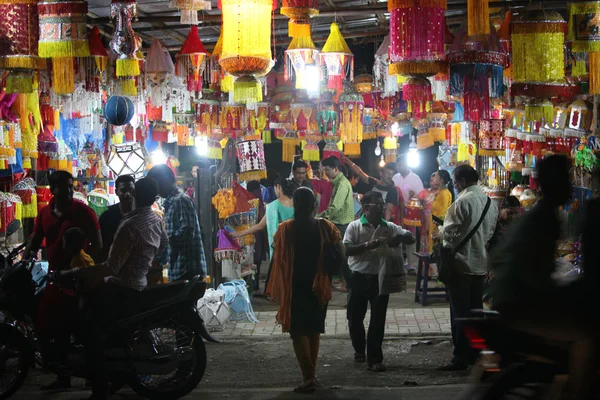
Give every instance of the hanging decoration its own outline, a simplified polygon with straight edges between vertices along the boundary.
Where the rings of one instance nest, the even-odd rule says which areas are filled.
[[[221,103],[220,118],[220,123],[221,131],[225,136],[235,138],[239,136],[243,136],[245,128],[247,125],[247,118],[246,107],[242,104],[223,102]]]
[[[389,53],[390,37],[388,34],[376,52],[373,68],[373,86],[378,90],[382,91],[384,97],[395,95],[399,91],[398,82],[398,77],[394,75],[389,75]]]
[[[489,27],[491,33],[486,35],[482,34],[471,36],[463,29],[458,32],[448,54],[448,61],[450,65],[450,95],[464,98],[464,121],[477,121],[491,118],[490,111],[490,98],[502,98],[504,85],[503,70],[508,61],[494,29]]]
[[[350,81],[354,81],[354,56],[351,51],[342,35],[337,23],[333,22],[330,28],[330,34],[319,55],[320,65],[325,65],[327,70],[327,88],[334,90],[344,90],[343,82],[349,76]]]
[[[505,156],[504,130],[503,127],[504,120],[495,119],[493,120],[481,120],[479,126],[479,156]]]
[[[223,34],[222,51],[220,56],[219,63],[225,72],[237,78],[234,84],[234,101],[242,103],[256,103],[262,101],[262,94],[261,85],[257,78],[268,73],[273,65],[271,50],[271,32],[272,12],[278,4],[272,0],[221,0],[220,3],[223,16],[223,23],[222,30]]]
[[[263,144],[270,144],[272,140],[271,136],[270,123],[270,103],[266,102],[256,103],[256,108],[248,111],[248,117],[249,129],[254,132],[254,135],[258,138],[262,138]]]
[[[20,1],[0,1],[0,37],[2,41],[0,48],[0,70],[9,71],[6,80],[6,93],[29,93],[33,92],[34,71],[46,69],[46,61],[38,56],[39,22],[36,1],[24,0]]]
[[[490,35],[489,0],[468,0],[467,3],[468,25],[468,36],[479,35]]]
[[[323,159],[333,156],[340,158],[340,150],[338,146],[341,142],[339,130],[339,118],[336,105],[332,100],[332,92],[323,92],[318,104],[317,119],[318,132],[323,138],[325,142],[325,146],[323,150]]]
[[[198,22],[198,11],[205,10],[211,10],[211,1],[203,0],[171,0],[170,7],[177,8],[180,10],[180,20],[181,24],[197,26]]]
[[[129,98],[122,96],[111,96],[107,101],[104,107],[104,116],[111,125],[118,126],[122,126],[128,123],[132,118],[134,114],[134,107],[133,103]]]
[[[446,0],[393,0],[388,2],[388,9],[390,13],[389,75],[412,75],[432,76],[444,70],[445,18]]]
[[[115,31],[112,39],[110,43],[110,48],[118,57],[116,61],[116,76],[122,79],[122,90],[123,94],[133,96],[137,95],[137,89],[135,79],[141,73],[139,64],[138,53],[141,48],[141,39],[135,34],[131,25],[133,19],[137,19],[137,4],[135,0],[112,0],[110,16],[115,25]]]
[[[172,63],[167,62],[166,57],[171,57],[164,50],[158,39],[153,38],[151,46],[146,57],[146,76],[150,84],[150,103],[156,107],[163,105],[163,89],[168,81],[169,77],[172,73]]]
[[[86,74],[86,91],[99,93],[102,87],[105,83],[104,78],[104,73],[106,69],[108,61],[108,54],[102,43],[99,28],[95,25],[91,30],[88,39],[90,53],[90,57],[84,59],[84,62]]]
[[[282,0],[282,5],[280,11],[281,14],[286,16],[290,19],[288,26],[289,37],[295,38],[303,36],[310,36],[310,32],[309,19],[313,16],[318,14],[318,0]],[[308,32],[305,31],[308,27]]]
[[[568,95],[570,90],[564,83],[565,74],[564,41],[567,28],[566,22],[558,12],[547,10],[536,10],[523,13],[517,20],[513,19],[511,27],[513,78],[514,82],[511,89],[513,95],[523,95],[531,97],[551,97]]]
[[[260,140],[251,140],[237,143],[237,156],[240,167],[240,181],[246,181],[266,179],[267,175],[266,168],[263,142]]]
[[[362,122],[364,105],[362,95],[354,90],[350,85],[340,96],[339,101],[339,117],[340,135],[344,145],[344,154],[351,156],[356,156],[361,154],[360,149],[360,144],[363,139],[363,126]]]
[[[428,79],[421,77],[411,77],[403,84],[402,99],[408,103],[407,111],[413,113],[417,119],[424,118],[427,111],[429,111],[433,98],[431,88],[431,84]]]
[[[572,41],[572,49],[573,53],[589,53],[589,93],[595,95],[600,93],[600,1],[587,1],[587,2],[568,3],[568,11],[569,19],[567,40]],[[580,69],[585,67],[585,61],[579,60],[575,60]],[[585,72],[579,72],[578,75],[585,75]],[[578,71],[573,71],[574,76]]]
[[[186,83],[188,91],[193,92],[202,92],[203,77],[208,53],[200,39],[197,26],[193,25],[180,51],[176,56],[177,66],[177,75]]]
[[[55,93],[61,95],[74,93],[75,75],[74,57],[86,57],[90,55],[88,42],[86,21],[88,8],[86,1],[44,1],[37,4],[38,8],[40,31],[38,47],[40,57],[47,58],[52,58],[52,88]]]
[[[296,89],[309,89],[313,91],[315,87],[318,88],[319,80],[319,70],[316,59],[318,52],[311,37],[310,30],[310,25],[308,21],[295,21],[294,23],[290,22],[290,35],[292,39],[288,48],[285,52],[284,73],[285,80],[292,80],[295,71],[296,77],[295,85]],[[292,26],[297,27],[292,30]]]

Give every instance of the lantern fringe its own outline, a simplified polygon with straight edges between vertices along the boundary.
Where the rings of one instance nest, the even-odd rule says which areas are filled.
[[[306,7],[298,7],[293,6],[289,7],[281,7],[280,14],[284,15],[292,20],[297,19],[306,19],[319,14],[319,10],[314,8]]]
[[[396,137],[385,137],[383,141],[383,149],[388,150],[393,150],[397,149],[397,141]]]
[[[434,141],[432,135],[428,132],[426,133],[418,134],[417,137],[417,148],[421,150],[421,149],[425,149],[433,146],[434,145]]]
[[[121,90],[123,95],[126,96],[137,96],[137,89],[135,79],[126,79],[121,81]]]
[[[421,226],[421,222],[419,221],[410,220],[406,218],[404,218],[403,221],[403,225],[414,227],[419,227]]]
[[[397,161],[397,156],[395,150],[394,152],[387,154],[385,154],[385,162],[388,163],[396,163]]]
[[[225,93],[228,93],[233,90],[235,78],[231,75],[226,74],[226,75],[222,77],[221,82],[221,91]]]
[[[513,22],[511,27],[512,29],[512,35],[525,34],[559,33],[564,34],[567,32],[567,24],[564,20],[559,22],[539,22],[519,23]]]
[[[74,59],[70,57],[59,57],[52,59],[52,85],[53,91],[57,94],[70,94],[74,92],[74,81],[75,77],[74,64]]]
[[[217,146],[210,146],[210,143],[209,145],[206,157],[210,159],[216,159],[221,160],[223,151],[221,147],[217,141]]]
[[[288,36],[295,39],[296,38],[309,37],[309,39],[311,35],[310,28],[310,23],[297,23],[299,21],[291,19],[288,24]],[[314,44],[313,47],[314,49]]]
[[[350,156],[360,156],[361,154],[361,148],[360,143],[344,143],[344,151],[345,155]]]
[[[140,74],[139,60],[136,58],[129,58],[125,59],[116,59],[116,77],[124,77],[139,76]]]
[[[512,57],[513,77],[515,82],[543,82],[547,83],[552,82],[563,81],[564,77],[564,34],[562,33],[539,33],[534,35],[514,34],[511,36],[512,44]]]
[[[393,9],[418,7],[425,8],[440,8],[447,9],[447,0],[392,0],[388,2],[388,11],[392,11]]]
[[[240,172],[240,180],[243,181],[250,181],[254,180],[259,181],[262,179],[266,179],[267,177],[267,172],[263,170],[256,170],[252,171]]]
[[[580,42],[575,40],[576,39],[574,17],[575,15],[588,14],[597,14],[600,10],[600,3],[593,1],[594,2],[570,3],[568,5],[568,10],[569,18],[567,39],[574,41],[573,45],[575,46],[576,42]],[[572,50],[579,52],[579,50]]]
[[[6,93],[10,94],[15,93],[33,93],[33,81],[32,76],[23,75],[17,74],[9,74],[6,78]]]
[[[444,142],[446,139],[446,129],[444,128],[431,128],[431,126],[428,130],[434,142]]]
[[[485,83],[489,82],[487,88],[480,87],[480,93],[489,93],[489,97],[494,98],[502,98],[504,94],[504,70],[503,66],[496,65],[482,64],[457,64],[451,66],[450,89],[450,94],[454,96],[459,96],[465,93],[465,80],[473,80],[488,76],[491,79],[485,79]]]
[[[572,51],[576,53],[585,53],[600,52],[600,41],[573,41],[572,44]]]
[[[573,63],[571,74],[572,77],[579,77],[586,76],[587,72],[586,61],[582,59],[578,59],[576,58]]]
[[[487,35],[490,34],[489,0],[467,0],[468,6],[467,10],[468,18],[468,36],[483,34]]]
[[[46,61],[45,59],[33,56],[2,56],[0,59],[0,68],[5,69],[33,69],[40,70],[46,68]]]
[[[363,140],[369,140],[376,139],[377,137],[377,132],[375,131],[371,131],[365,132],[363,127]]]
[[[86,57],[90,56],[89,45],[87,40],[69,40],[71,41],[49,42],[38,42],[38,55],[43,58],[70,57]]]
[[[282,161],[291,163],[294,162],[294,157],[296,153],[296,147],[300,145],[300,139],[283,139],[282,142]]]
[[[321,54],[328,53],[343,53],[349,55],[353,55],[343,36],[337,23],[333,22],[330,28],[330,34],[326,42],[321,51]]]
[[[589,70],[589,93],[593,95],[600,94],[600,52],[593,52],[589,54],[589,61],[590,65]]]
[[[237,103],[241,103],[245,104],[250,103],[257,103],[262,101],[262,90],[260,82],[256,80],[245,81],[241,81],[241,83],[239,78],[234,84],[234,101]]]
[[[479,157],[480,156],[497,157],[505,156],[507,151],[503,150],[498,150],[482,149],[480,148],[478,152]]]
[[[444,61],[404,61],[390,64],[388,68],[388,73],[391,75],[412,76],[410,75],[432,76],[444,71],[448,67]]]
[[[550,104],[545,104],[541,105],[525,105],[525,115],[527,121],[536,121],[540,122],[544,121],[547,123],[551,123],[554,119],[554,107]]]
[[[312,150],[308,149],[310,150],[303,150],[303,160],[306,161],[311,161],[316,162],[320,161],[320,152],[317,148],[317,150]]]
[[[272,135],[271,130],[266,130],[262,131],[262,138],[263,144],[271,144],[272,142]]]

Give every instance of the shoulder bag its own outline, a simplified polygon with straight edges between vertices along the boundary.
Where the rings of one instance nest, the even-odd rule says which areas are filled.
[[[456,248],[452,248],[451,246],[445,246],[441,243],[436,245],[434,251],[435,252],[438,264],[439,278],[443,283],[447,284],[456,270],[455,266],[456,260],[456,255],[469,241],[477,231],[482,223],[491,205],[491,200],[488,196],[486,205],[479,220],[475,226],[464,239],[460,242]]]

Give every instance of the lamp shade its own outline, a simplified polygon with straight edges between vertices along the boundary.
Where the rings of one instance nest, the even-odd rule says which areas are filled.
[[[187,84],[188,91],[202,91],[202,76],[205,69],[205,61],[208,53],[200,39],[197,26],[193,25],[180,51],[176,56],[177,66],[177,73]]]
[[[134,112],[134,107],[133,103],[129,98],[122,96],[111,96],[106,103],[104,109],[104,115],[108,122],[112,125],[117,126],[121,126],[126,124],[132,119]]]
[[[319,55],[321,65],[325,64],[327,69],[327,77],[328,82],[327,86],[329,89],[340,90],[344,89],[343,82],[348,74],[352,82],[354,79],[354,56],[344,38],[337,23],[333,22],[330,28],[330,34]]]

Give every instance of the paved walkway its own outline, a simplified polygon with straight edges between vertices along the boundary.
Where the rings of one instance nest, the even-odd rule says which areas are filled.
[[[419,308],[417,309],[387,309],[385,336],[450,334],[450,310],[446,308]],[[250,323],[246,321],[228,323],[223,332],[213,332],[218,337],[227,337],[248,336],[259,337],[282,336],[281,327],[276,325],[275,318],[276,312],[272,311],[256,312],[258,323]],[[346,315],[346,310],[328,310],[325,325],[325,335],[348,335],[348,329]],[[367,327],[370,316],[370,311],[368,311],[364,321]]]

